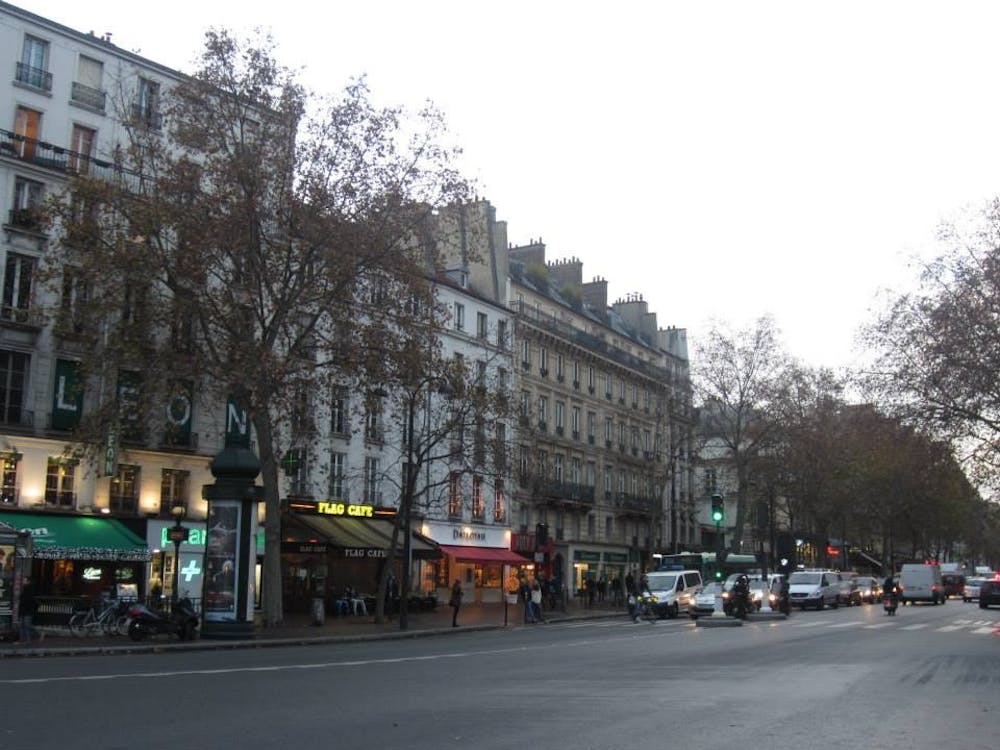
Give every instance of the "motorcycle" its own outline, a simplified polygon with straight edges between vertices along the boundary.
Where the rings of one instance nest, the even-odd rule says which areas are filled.
[[[138,642],[143,640],[147,637],[164,633],[177,635],[180,640],[192,640],[197,636],[198,617],[191,600],[185,597],[177,601],[169,612],[155,609],[140,603],[133,604],[128,613],[129,623],[127,632],[131,640]]]
[[[729,606],[729,610],[728,614],[737,618],[745,620],[750,612],[755,610],[748,585],[737,583],[731,590],[728,600]]]
[[[898,596],[897,592],[894,591],[885,593],[883,601],[884,610],[887,616],[895,615],[898,607]]]

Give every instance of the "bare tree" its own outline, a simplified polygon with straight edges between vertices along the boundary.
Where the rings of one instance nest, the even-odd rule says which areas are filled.
[[[48,258],[49,279],[60,301],[53,309],[58,328],[85,339],[84,365],[97,404],[77,438],[96,445],[121,418],[120,403],[103,383],[116,383],[121,372],[141,372],[142,403],[149,404],[178,381],[197,381],[211,404],[231,395],[249,410],[260,454],[266,506],[265,623],[274,626],[282,620],[278,460],[302,391],[315,394],[316,406],[345,378],[376,384],[392,382],[414,365],[414,351],[434,357],[438,332],[410,316],[414,305],[432,310],[436,304],[430,277],[439,262],[429,247],[415,240],[436,208],[465,198],[468,187],[452,166],[456,151],[446,145],[442,118],[431,108],[412,116],[397,109],[376,109],[363,81],[351,83],[339,97],[320,99],[308,95],[276,60],[270,39],[238,41],[224,31],[208,32],[199,72],[161,95],[167,138],[149,118],[121,112],[129,137],[117,153],[117,181],[78,175],[54,210],[65,237]]]
[[[747,516],[754,462],[774,440],[774,424],[770,413],[776,387],[788,359],[778,343],[778,333],[771,317],[762,317],[751,327],[735,331],[716,324],[708,333],[703,343],[696,348],[692,370],[693,385],[701,403],[701,430],[703,438],[712,437],[721,443],[735,471],[737,487],[737,511],[732,548],[739,549]]]

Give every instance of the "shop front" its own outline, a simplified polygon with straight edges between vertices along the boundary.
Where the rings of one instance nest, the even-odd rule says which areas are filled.
[[[323,599],[327,612],[338,613],[348,591],[366,604],[363,608],[350,607],[352,612],[368,612],[373,608],[380,579],[391,547],[395,521],[395,511],[366,505],[351,505],[339,503],[296,503],[282,516],[282,561],[284,608],[290,612],[305,612],[310,610],[314,599]],[[415,531],[411,539],[411,552],[415,563],[440,556],[437,546]],[[397,549],[392,573],[397,581],[401,575],[403,540],[401,535],[397,541]],[[411,591],[419,597],[420,587],[411,587]]]
[[[187,597],[196,601],[201,599],[202,595],[206,539],[206,522],[183,520],[182,527],[187,530],[186,537],[179,546],[179,559],[175,559],[175,553],[178,549],[170,539],[169,530],[174,527],[174,522],[163,520],[151,520],[147,522],[146,542],[151,554],[148,570],[146,590],[154,601],[157,597],[170,598],[174,595],[173,585],[176,577],[179,597]]]
[[[145,567],[151,557],[145,541],[116,519],[87,516],[7,512],[0,512],[0,522],[30,535],[32,540],[30,572],[38,590],[38,610],[36,623],[62,624],[82,599],[96,600],[104,597],[136,598],[140,596]]]
[[[622,600],[626,580],[630,573],[637,580],[640,574],[639,559],[626,550],[618,549],[614,550],[576,547],[572,551],[573,566],[572,577],[572,589],[577,597],[587,597],[589,590],[594,590],[597,597]]]
[[[503,601],[504,591],[509,585],[504,583],[533,568],[534,561],[511,550],[511,531],[505,527],[493,527],[430,521],[423,521],[421,529],[423,534],[438,543],[443,554],[441,559],[420,566],[420,583],[423,590],[435,590],[439,598],[446,600],[450,589],[455,580],[461,581],[465,602],[491,603]]]

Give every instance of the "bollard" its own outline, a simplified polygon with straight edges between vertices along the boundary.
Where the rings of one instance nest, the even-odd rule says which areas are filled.
[[[323,598],[318,597],[312,599],[312,624],[315,626],[322,626],[325,621],[325,607]]]

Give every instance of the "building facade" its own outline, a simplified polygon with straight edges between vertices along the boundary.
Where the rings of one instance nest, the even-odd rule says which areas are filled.
[[[541,241],[511,249],[512,307],[515,317],[515,364],[518,375],[518,430],[515,447],[516,509],[520,549],[539,551],[539,564],[570,593],[582,593],[588,581],[613,583],[655,565],[655,554],[680,549],[694,541],[696,528],[692,490],[692,414],[685,331],[657,328],[656,316],[639,296],[608,304],[606,279],[583,283],[580,260],[547,262]],[[547,538],[541,545],[536,534]]]

